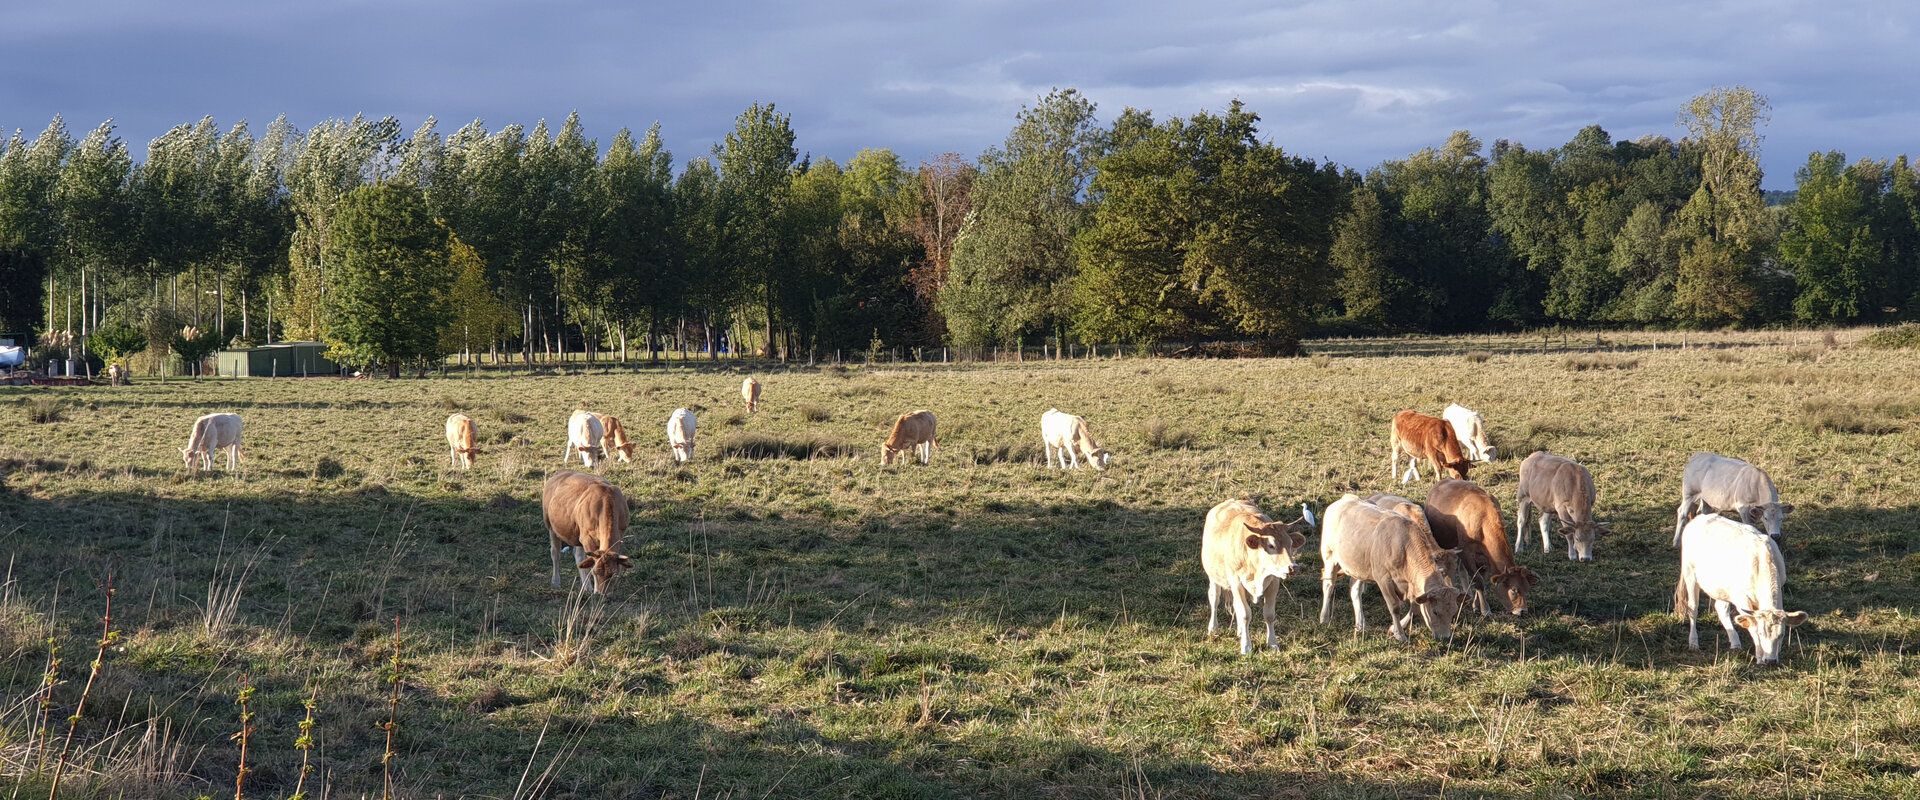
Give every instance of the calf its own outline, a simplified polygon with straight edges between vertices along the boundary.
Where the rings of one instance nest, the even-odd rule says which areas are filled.
[[[1492,613],[1486,595],[1489,587],[1497,587],[1510,613],[1518,616],[1526,612],[1528,591],[1539,582],[1539,577],[1526,567],[1516,565],[1513,552],[1505,539],[1500,511],[1496,500],[1478,485],[1468,481],[1446,480],[1438,483],[1431,489],[1424,504],[1425,517],[1438,547],[1459,550],[1461,562],[1482,616],[1491,617]]]
[[[582,589],[605,595],[622,570],[632,568],[632,559],[619,553],[622,537],[631,521],[627,500],[617,487],[599,476],[564,469],[547,478],[543,493],[543,520],[550,537],[551,579],[553,588],[563,588],[561,549],[571,548]]]
[[[679,408],[672,413],[666,424],[666,436],[677,462],[689,462],[693,455],[697,425],[697,421],[694,412],[686,408]]]
[[[1392,451],[1390,477],[1398,473],[1397,459],[1403,452],[1410,457],[1408,473],[1401,476],[1401,484],[1418,478],[1417,459],[1426,458],[1432,464],[1436,480],[1443,464],[1455,479],[1466,479],[1470,465],[1452,428],[1445,420],[1403,409],[1392,420],[1390,431],[1390,444]]]
[[[1367,628],[1361,598],[1364,582],[1376,582],[1390,615],[1390,632],[1400,641],[1407,641],[1406,629],[1410,626],[1414,608],[1418,608],[1436,641],[1450,641],[1452,621],[1463,595],[1446,577],[1448,554],[1436,545],[1431,535],[1413,519],[1366,502],[1349,493],[1326,510],[1321,547],[1323,598],[1321,624],[1330,624],[1334,579],[1344,574],[1351,578],[1350,593],[1358,631]],[[1408,600],[1405,617],[1398,617],[1404,600]]]
[[[458,466],[470,470],[474,462],[474,457],[481,452],[476,445],[477,438],[475,425],[472,419],[466,415],[456,413],[448,417],[445,428],[446,436],[450,450],[450,460],[453,466]]]
[[[1078,468],[1079,456],[1084,456],[1088,463],[1097,470],[1102,470],[1110,463],[1111,454],[1094,442],[1084,418],[1052,409],[1042,415],[1041,422],[1043,441],[1049,468],[1055,466],[1056,456],[1060,469]]]
[[[212,451],[227,449],[227,470],[234,470],[238,462],[243,460],[240,452],[242,429],[242,422],[240,416],[230,413],[212,413],[198,418],[194,423],[187,446],[181,449],[184,466],[192,469],[195,455],[199,456],[201,470],[212,470]]]
[[[611,457],[616,457],[619,462],[631,463],[634,445],[627,437],[619,419],[611,415],[601,414],[593,414],[602,425],[603,435],[599,441],[602,452]]]
[[[605,455],[601,445],[604,435],[604,428],[597,416],[589,412],[578,410],[571,415],[568,425],[568,443],[563,455],[563,461],[567,459],[575,452],[579,454],[584,466],[590,469],[594,467],[595,459]]]
[[[1224,599],[1231,598],[1242,655],[1251,653],[1250,620],[1252,606],[1256,601],[1262,604],[1269,648],[1279,648],[1275,627],[1275,602],[1281,590],[1280,581],[1299,570],[1296,558],[1307,541],[1301,532],[1307,525],[1304,519],[1289,523],[1271,521],[1255,504],[1241,500],[1227,500],[1213,507],[1206,516],[1202,547],[1202,563],[1208,579],[1209,638],[1216,632],[1218,611]]]
[[[1684,469],[1681,502],[1678,509],[1674,545],[1679,547],[1682,528],[1696,513],[1696,508],[1710,511],[1733,510],[1742,522],[1764,528],[1767,535],[1778,538],[1784,517],[1794,509],[1793,505],[1779,503],[1777,488],[1765,471],[1745,461],[1703,452],[1695,452]]]
[[[1683,528],[1681,540],[1681,570],[1675,598],[1677,610],[1683,609],[1689,625],[1689,647],[1696,650],[1700,648],[1697,629],[1698,595],[1703,592],[1715,601],[1715,609],[1728,636],[1730,650],[1742,648],[1734,625],[1747,628],[1753,639],[1755,662],[1762,665],[1777,665],[1786,630],[1806,622],[1806,613],[1782,611],[1783,559],[1775,540],[1749,525],[1711,514],[1694,518]]]
[[[1486,432],[1484,421],[1480,414],[1457,404],[1450,404],[1443,412],[1442,416],[1449,424],[1472,462],[1489,462],[1496,458],[1496,449],[1492,444]]]
[[[1537,450],[1524,460],[1520,469],[1516,517],[1515,552],[1523,550],[1528,510],[1537,506],[1542,552],[1550,550],[1548,515],[1556,516],[1567,543],[1569,559],[1584,562],[1593,561],[1593,546],[1595,539],[1611,531],[1593,519],[1593,508],[1597,495],[1591,472],[1573,460]]]
[[[936,443],[936,421],[933,414],[926,410],[918,410],[902,415],[896,419],[888,438],[881,446],[881,462],[883,466],[892,464],[898,454],[914,451],[923,465],[929,463],[932,450]]]
[[[750,413],[756,412],[761,392],[761,386],[758,381],[751,377],[747,377],[742,381],[741,394],[747,409]]]

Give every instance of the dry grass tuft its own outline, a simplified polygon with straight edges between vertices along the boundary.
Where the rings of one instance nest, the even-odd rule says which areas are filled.
[[[1166,450],[1191,448],[1195,439],[1194,434],[1187,429],[1171,425],[1164,419],[1155,415],[1141,424],[1141,437],[1150,448]]]
[[[852,455],[855,449],[846,439],[828,434],[805,433],[789,437],[763,433],[740,432],[727,435],[719,442],[720,452],[727,458],[739,458],[759,460],[778,459],[810,460],[817,459],[842,458]]]
[[[796,407],[799,414],[804,421],[812,423],[829,422],[832,418],[831,412],[821,406],[809,404],[802,404]]]
[[[30,422],[37,424],[46,424],[61,421],[64,417],[64,405],[54,398],[50,397],[40,397],[25,401],[27,416]]]
[[[1640,358],[1603,353],[1589,353],[1565,357],[1562,362],[1562,367],[1570,371],[1609,370],[1628,370],[1640,366]]]
[[[1485,363],[1493,356],[1489,351],[1481,350],[1472,350],[1465,353],[1463,357],[1468,363],[1477,364]]]
[[[1895,327],[1878,330],[1859,340],[1858,345],[1863,348],[1884,350],[1901,349],[1920,349],[1920,323],[1906,323]]]

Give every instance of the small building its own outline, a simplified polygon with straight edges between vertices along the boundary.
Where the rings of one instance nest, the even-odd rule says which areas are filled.
[[[218,374],[232,377],[300,377],[316,375],[338,375],[340,366],[326,358],[324,354],[328,346],[321,342],[278,342],[241,350],[223,350],[216,353]]]

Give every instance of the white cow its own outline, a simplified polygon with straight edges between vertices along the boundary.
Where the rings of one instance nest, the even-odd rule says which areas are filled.
[[[1223,602],[1231,601],[1242,656],[1251,652],[1250,620],[1254,603],[1262,604],[1269,648],[1278,649],[1275,608],[1281,580],[1300,570],[1296,557],[1305,549],[1306,540],[1302,532],[1309,525],[1304,517],[1291,523],[1273,521],[1250,501],[1228,499],[1212,508],[1206,517],[1202,545],[1203,568],[1208,578],[1209,637],[1216,631],[1218,611]]]
[[[1689,624],[1689,647],[1700,649],[1697,627],[1698,596],[1702,591],[1715,601],[1715,609],[1728,636],[1730,650],[1742,648],[1735,624],[1748,629],[1754,641],[1755,662],[1762,665],[1777,664],[1787,629],[1805,623],[1806,613],[1782,611],[1783,559],[1776,542],[1753,527],[1712,513],[1694,518],[1682,529],[1681,569],[1675,597],[1677,610],[1683,609]]]
[[[1497,457],[1496,448],[1492,443],[1486,432],[1484,421],[1480,414],[1457,404],[1451,404],[1443,412],[1442,417],[1451,425],[1468,456],[1473,462],[1490,462]]]
[[[679,408],[672,413],[666,425],[667,438],[677,462],[687,462],[692,458],[695,440],[697,420],[693,412],[686,408]]]
[[[1765,471],[1745,461],[1703,452],[1695,452],[1684,469],[1681,501],[1678,509],[1674,545],[1679,547],[1683,525],[1696,513],[1696,508],[1707,511],[1732,510],[1746,523],[1763,527],[1768,536],[1779,537],[1783,518],[1795,508],[1792,504],[1780,504],[1777,489]]]
[[[238,415],[230,413],[213,413],[202,416],[195,421],[187,446],[181,449],[184,467],[192,468],[195,454],[200,457],[200,470],[212,470],[212,451],[227,449],[227,470],[234,470],[238,462],[243,460],[240,453],[242,430],[242,421]]]
[[[604,453],[602,446],[605,430],[600,420],[595,414],[582,410],[576,410],[570,418],[568,425],[568,443],[563,455],[563,460],[569,459],[573,453],[578,453],[585,467],[592,470],[596,458],[603,457]]]
[[[1049,468],[1055,467],[1056,461],[1060,469],[1079,468],[1079,456],[1083,456],[1096,470],[1102,470],[1111,462],[1111,454],[1094,442],[1084,418],[1052,409],[1043,414],[1041,420],[1043,443]]]

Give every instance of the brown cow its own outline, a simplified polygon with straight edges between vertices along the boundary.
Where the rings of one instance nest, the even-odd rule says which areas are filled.
[[[747,409],[750,413],[756,412],[761,392],[761,386],[758,381],[751,377],[743,379],[741,394]]]
[[[1349,493],[1326,510],[1321,547],[1323,596],[1321,624],[1330,624],[1334,579],[1344,574],[1352,579],[1350,591],[1358,631],[1367,627],[1360,597],[1365,581],[1377,584],[1390,616],[1390,633],[1404,643],[1415,607],[1419,609],[1434,639],[1444,642],[1450,640],[1452,620],[1465,593],[1457,590],[1447,577],[1448,553],[1437,546],[1430,534],[1409,517],[1366,502]],[[1408,600],[1405,617],[1398,617],[1403,600]]]
[[[1411,410],[1402,410],[1395,415],[1391,423],[1390,442],[1392,453],[1389,477],[1398,474],[1397,459],[1403,452],[1411,458],[1407,474],[1418,479],[1417,460],[1425,457],[1432,463],[1436,479],[1443,464],[1455,479],[1465,480],[1471,465],[1451,425],[1444,419],[1421,414]],[[1401,483],[1405,484],[1411,479],[1401,474]]]
[[[1208,634],[1211,638],[1217,627],[1217,614],[1222,600],[1231,597],[1242,655],[1251,653],[1250,620],[1252,603],[1261,602],[1267,629],[1268,647],[1279,649],[1275,628],[1275,601],[1281,592],[1280,581],[1300,569],[1295,558],[1307,541],[1295,528],[1306,529],[1305,519],[1289,523],[1271,521],[1255,504],[1242,500],[1227,500],[1213,507],[1206,517],[1202,550],[1203,567],[1209,581],[1208,595],[1209,613]]]
[[[602,423],[603,435],[600,441],[603,452],[609,456],[616,457],[618,461],[631,463],[634,445],[627,437],[619,419],[611,415],[594,413],[594,416]]]
[[[921,463],[928,465],[933,447],[937,444],[936,435],[936,421],[933,414],[926,410],[917,410],[898,417],[887,440],[881,446],[882,465],[890,465],[897,455],[912,450],[918,454]]]
[[[1528,591],[1539,582],[1539,577],[1527,568],[1515,564],[1512,550],[1505,539],[1500,511],[1496,500],[1479,486],[1469,481],[1445,480],[1436,484],[1428,494],[1424,507],[1432,535],[1438,547],[1460,550],[1462,564],[1482,616],[1493,616],[1486,595],[1489,586],[1498,587],[1510,613],[1520,615],[1526,612]]]
[[[563,468],[546,481],[543,496],[543,518],[550,537],[553,588],[563,588],[561,552],[564,547],[572,549],[582,588],[604,596],[622,570],[632,568],[631,559],[619,553],[621,539],[630,522],[628,503],[623,493],[604,478]]]
[[[476,445],[476,431],[474,421],[466,415],[457,413],[449,416],[446,422],[446,436],[450,449],[450,460],[454,466],[459,466],[470,470],[474,462],[474,457],[481,452]]]
[[[1567,543],[1569,560],[1592,562],[1594,539],[1611,531],[1607,527],[1594,521],[1592,511],[1597,495],[1591,473],[1583,466],[1569,459],[1537,450],[1520,467],[1514,550],[1523,550],[1528,508],[1539,506],[1539,524],[1543,553],[1549,549],[1547,514],[1557,516]]]

